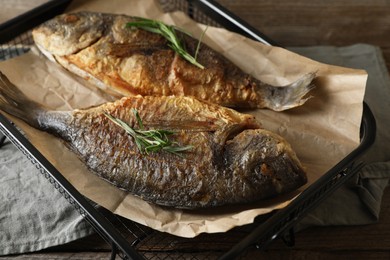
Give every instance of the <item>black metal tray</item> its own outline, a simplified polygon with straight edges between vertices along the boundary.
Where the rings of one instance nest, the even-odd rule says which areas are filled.
[[[376,131],[374,118],[368,106],[364,102],[361,129],[361,142],[359,146],[320,178],[301,193],[294,201],[284,208],[270,214],[259,216],[254,223],[239,227],[225,233],[213,234],[202,234],[195,238],[181,238],[154,230],[116,215],[93,203],[79,193],[61,174],[23,135],[4,115],[0,113],[0,131],[6,136],[0,139],[0,147],[6,137],[37,167],[42,175],[62,194],[111,246],[112,250],[112,258],[118,256],[125,259],[187,259],[208,259],[212,258],[229,259],[240,257],[244,257],[247,250],[253,247],[263,251],[270,242],[278,238],[283,238],[288,245],[294,245],[293,227],[298,221],[330,194],[358,172],[364,164],[359,159],[374,141]],[[167,11],[178,10],[187,12],[194,20],[216,26],[221,26],[267,44],[272,45],[278,45],[215,2],[208,0],[178,0],[174,1],[160,0],[163,9]],[[24,25],[26,15],[14,21],[23,26],[13,28],[21,34],[27,29]],[[15,40],[23,43],[31,41],[28,32],[26,37]],[[45,6],[44,11],[50,13],[50,6]],[[0,46],[0,59],[4,59],[2,50]]]

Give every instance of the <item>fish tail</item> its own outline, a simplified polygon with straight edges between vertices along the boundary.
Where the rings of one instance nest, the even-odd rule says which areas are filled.
[[[294,82],[288,85],[280,87],[270,87],[266,90],[270,92],[268,96],[269,97],[267,101],[267,107],[273,110],[277,111],[281,111],[285,110],[302,105],[309,99],[311,98],[311,96],[305,97],[308,92],[314,88],[312,82],[316,75],[317,74],[313,72],[306,74]]]
[[[39,104],[29,99],[13,84],[9,80],[0,70],[0,109],[5,112],[21,119],[26,122],[32,126],[37,127],[39,123],[38,122],[39,115],[44,111],[43,107]]]

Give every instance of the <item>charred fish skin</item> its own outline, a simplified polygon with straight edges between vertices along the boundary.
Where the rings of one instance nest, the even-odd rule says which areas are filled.
[[[28,99],[0,73],[0,109],[21,118],[34,127],[50,132],[62,138],[67,146],[80,158],[92,172],[121,189],[152,203],[177,208],[196,209],[258,201],[297,189],[306,182],[306,175],[298,159],[288,143],[280,136],[260,128],[253,116],[239,113],[233,110],[189,97],[164,96],[160,97],[125,97],[116,101],[103,104],[99,106],[71,111],[50,111]],[[105,113],[121,119],[133,128],[137,128],[137,119],[132,115],[131,109],[137,110],[146,128],[162,128],[176,131],[171,140],[181,145],[190,145],[194,147],[181,156],[163,152],[145,154],[139,151],[132,137],[105,116]]]
[[[313,87],[312,82],[316,73],[307,73],[301,78],[287,86],[271,86],[245,73],[231,62],[205,44],[202,44],[197,57],[198,62],[203,65],[205,69],[198,68],[185,60],[169,48],[165,39],[159,35],[135,28],[125,28],[128,22],[134,21],[134,17],[120,15],[84,12],[69,14],[63,14],[41,25],[32,32],[36,44],[43,53],[77,75],[86,78],[97,86],[117,96],[140,95],[166,96],[170,95],[183,96],[191,96],[229,107],[264,108],[280,111],[302,105],[311,97],[304,97]],[[189,53],[195,53],[199,41],[189,36],[178,32],[184,43]]]

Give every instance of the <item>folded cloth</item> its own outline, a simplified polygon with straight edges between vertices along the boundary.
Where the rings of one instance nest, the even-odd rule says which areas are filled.
[[[290,50],[323,63],[353,68],[366,70],[368,74],[368,78],[364,100],[368,105],[373,113],[376,120],[377,131],[376,135],[376,139],[372,147],[365,153],[361,159],[367,163],[357,175],[323,201],[317,208],[309,212],[296,227],[296,230],[301,230],[308,227],[313,226],[346,225],[356,225],[376,223],[378,221],[383,193],[389,182],[390,176],[390,154],[388,145],[390,142],[390,114],[387,112],[390,111],[390,82],[389,73],[386,67],[380,48],[375,46],[364,44],[357,44],[352,46],[342,47],[321,46],[300,48],[289,48]]]
[[[322,62],[367,70],[369,75],[365,99],[373,112],[377,122],[377,138],[372,148],[365,154],[363,159],[370,163],[365,166],[357,176],[330,196],[318,207],[307,215],[298,225],[298,229],[316,225],[351,225],[373,223],[377,221],[380,209],[381,198],[390,178],[390,155],[387,151],[386,145],[390,139],[388,127],[390,117],[387,113],[390,105],[387,101],[390,97],[390,82],[380,49],[373,46],[360,44],[341,48],[329,47],[289,48],[293,51]],[[10,142],[0,148],[0,255],[30,252],[65,243],[92,234],[93,230],[79,214],[27,159]]]
[[[63,244],[91,234],[94,232],[93,228],[84,220],[78,212],[54,187],[18,149],[8,140],[4,144],[0,149],[0,255],[13,254],[37,251],[52,246]]]

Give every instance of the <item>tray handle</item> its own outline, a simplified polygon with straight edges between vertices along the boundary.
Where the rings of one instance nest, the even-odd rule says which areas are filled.
[[[7,21],[0,25],[0,43],[4,43],[9,41],[26,31],[55,16],[63,12],[67,6],[71,3],[72,0],[51,0],[30,10],[18,16]]]

